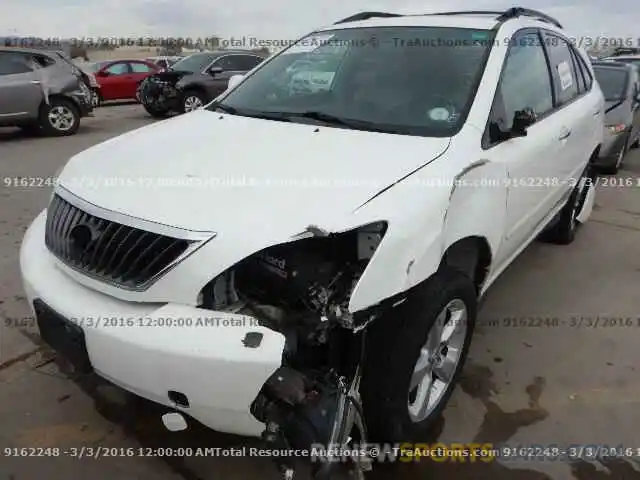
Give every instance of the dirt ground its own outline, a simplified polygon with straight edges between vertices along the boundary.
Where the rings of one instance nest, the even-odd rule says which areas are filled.
[[[480,312],[479,324],[462,382],[432,436],[442,442],[505,443],[510,446],[584,444],[640,448],[640,390],[638,352],[640,341],[640,150],[631,151],[624,168],[616,178],[602,177],[592,220],[582,228],[574,245],[563,247],[534,242],[494,286]],[[130,396],[93,378],[70,378],[53,360],[28,319],[29,313],[19,277],[18,248],[27,225],[46,204],[52,190],[45,185],[40,188],[10,188],[0,183],[0,440],[0,480],[67,480],[83,470],[94,479],[213,480],[255,479],[268,480],[280,478],[269,459],[219,457],[157,458],[137,455],[79,459],[67,457],[15,458],[7,455],[6,447],[103,447],[176,446],[227,447],[257,444],[255,440],[216,433],[195,425],[186,432],[168,433],[160,422],[161,408]],[[554,479],[605,480],[640,480],[640,468],[633,466],[637,458],[597,462],[435,462],[424,459],[414,464],[391,465],[373,470],[372,479],[419,480],[543,480]],[[0,178],[53,176],[71,155],[110,137],[151,122],[138,104],[99,108],[95,118],[87,119],[76,136],[62,139],[27,138],[10,129],[0,129]],[[555,327],[544,320],[559,319]],[[620,320],[631,318],[631,327]],[[524,320],[525,326],[511,326]]]

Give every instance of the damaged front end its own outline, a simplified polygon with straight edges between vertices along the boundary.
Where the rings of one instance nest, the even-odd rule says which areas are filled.
[[[166,71],[155,74],[149,76],[142,81],[137,89],[136,96],[137,100],[145,106],[153,111],[164,112],[175,110],[179,97],[179,92],[176,86],[180,79],[189,74],[191,72],[175,71]]]
[[[346,446],[351,442],[366,443],[366,432],[359,395],[359,386],[364,350],[364,329],[366,319],[349,312],[349,301],[353,291],[386,231],[386,222],[379,222],[338,234],[330,234],[311,227],[292,242],[267,248],[243,260],[210,282],[200,294],[200,307],[218,311],[231,311],[256,317],[262,325],[283,334],[286,339],[281,366],[266,382],[251,406],[251,414],[266,426],[262,437],[270,449],[314,451],[319,446]],[[337,463],[330,456],[331,450],[324,450],[323,458],[315,458],[316,478],[326,478]],[[292,456],[275,456],[285,477],[292,478],[295,468]],[[360,474],[371,466],[370,462],[360,459],[351,465]]]

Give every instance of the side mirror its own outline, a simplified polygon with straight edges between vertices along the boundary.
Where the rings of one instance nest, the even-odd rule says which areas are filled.
[[[244,75],[237,74],[230,77],[229,82],[228,80],[228,85],[227,89],[231,89],[238,85],[244,78]]]
[[[537,119],[535,112],[531,108],[527,108],[515,112],[514,118],[511,130],[511,136],[514,137],[527,136],[527,128],[534,124]]]
[[[214,76],[223,72],[224,71],[222,67],[213,67],[209,69],[208,73],[212,76]]]

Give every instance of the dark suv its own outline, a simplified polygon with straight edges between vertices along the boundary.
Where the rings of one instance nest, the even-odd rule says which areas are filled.
[[[89,115],[92,111],[91,100],[91,93],[79,71],[55,52],[48,52],[36,49],[8,48],[0,48],[0,126],[16,126],[54,136],[65,136],[75,134],[79,127],[81,118]]]
[[[152,75],[143,81],[138,89],[137,97],[149,114],[155,117],[162,117],[173,111],[180,113],[189,112],[205,105],[226,90],[230,76],[238,74],[243,74],[251,70],[263,61],[265,57],[263,53],[241,50],[223,50],[225,51],[205,52],[193,54],[180,60],[171,66],[168,71]]]

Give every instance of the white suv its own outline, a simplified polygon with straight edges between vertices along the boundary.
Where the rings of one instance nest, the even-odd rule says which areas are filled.
[[[218,431],[257,436],[267,427],[266,441],[296,448],[359,437],[393,442],[421,438],[450,397],[470,344],[479,300],[505,268],[540,234],[557,243],[571,243],[577,228],[589,215],[595,198],[590,166],[603,141],[603,98],[586,54],[574,47],[556,20],[531,10],[511,9],[504,13],[457,12],[422,15],[361,14],[316,31],[257,67],[205,108],[121,135],[78,154],[63,169],[49,207],[39,215],[26,233],[20,257],[25,289],[37,315],[42,337],[81,371],[94,372],[129,391],[175,409],[164,421],[184,420],[179,411]]]

